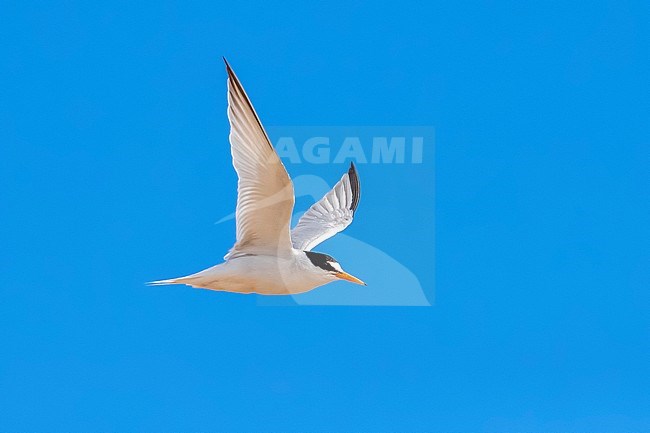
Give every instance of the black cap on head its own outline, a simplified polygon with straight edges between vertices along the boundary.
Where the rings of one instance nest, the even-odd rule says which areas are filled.
[[[326,254],[315,252],[309,251],[305,251],[305,253],[312,263],[313,265],[330,272],[336,272],[340,271],[333,267],[330,263],[337,263],[337,261],[332,257]]]

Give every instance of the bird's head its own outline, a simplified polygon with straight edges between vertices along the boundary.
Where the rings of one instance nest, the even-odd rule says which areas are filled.
[[[332,257],[326,254],[309,251],[304,251],[312,264],[321,271],[322,271],[333,280],[340,279],[363,285],[367,285],[366,283],[344,271],[339,263]]]

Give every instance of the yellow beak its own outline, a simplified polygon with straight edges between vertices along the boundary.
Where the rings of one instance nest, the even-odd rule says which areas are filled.
[[[353,283],[359,284],[362,285],[366,286],[368,285],[359,279],[345,272],[339,272],[335,274],[338,278],[349,281]]]

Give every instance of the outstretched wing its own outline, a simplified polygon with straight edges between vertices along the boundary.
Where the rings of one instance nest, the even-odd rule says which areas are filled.
[[[345,229],[351,223],[360,198],[360,185],[355,166],[351,163],[349,170],[334,187],[319,201],[312,205],[308,211],[301,217],[297,225],[291,232],[291,238],[294,248],[309,251],[317,245]]]
[[[294,201],[293,186],[286,170],[273,147],[253,107],[240,82],[225,59],[228,76],[228,117],[231,128],[229,137],[234,167],[238,175],[238,196],[236,210],[236,242],[224,259],[233,258],[242,254],[288,255],[291,251],[290,222]]]

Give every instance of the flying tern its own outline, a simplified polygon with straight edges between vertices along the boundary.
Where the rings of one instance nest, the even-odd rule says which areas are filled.
[[[356,169],[353,163],[335,186],[319,201],[313,204],[302,216],[294,228],[289,228],[295,200],[292,181],[271,143],[263,126],[239,80],[225,58],[227,75],[229,135],[233,165],[238,175],[238,193],[236,209],[236,242],[224,258],[225,262],[188,276],[156,281],[148,284],[157,285],[184,284],[194,287],[220,291],[269,295],[282,295],[302,293],[336,280],[344,280],[363,285],[363,281],[344,271],[339,263],[329,255],[312,251],[314,247],[349,226],[359,203],[360,185]]]

